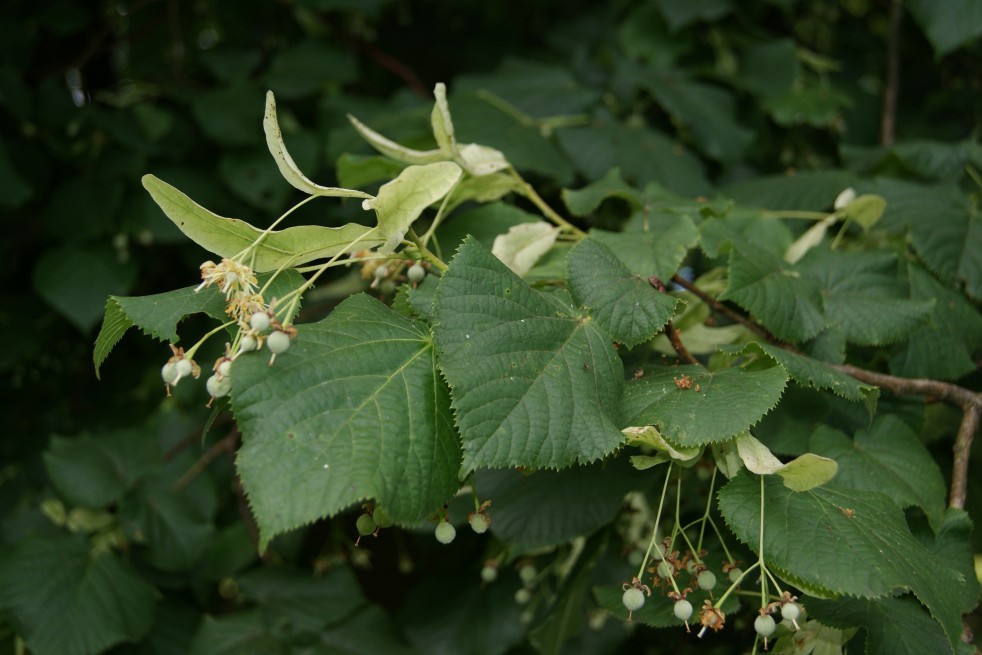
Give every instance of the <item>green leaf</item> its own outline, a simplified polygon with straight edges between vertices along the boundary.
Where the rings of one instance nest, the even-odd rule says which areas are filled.
[[[625,226],[623,232],[615,233],[597,229],[591,230],[590,236],[608,247],[629,271],[647,278],[654,275],[666,283],[676,273],[690,250],[698,243],[699,233],[690,216],[654,209],[648,212],[634,214]]]
[[[590,588],[593,572],[607,545],[607,535],[601,532],[594,535],[586,541],[571,570],[562,582],[553,601],[546,610],[545,616],[529,633],[530,640],[540,654],[547,655],[561,655],[564,651],[563,646],[573,636],[580,632],[586,622],[587,610],[592,603]]]
[[[975,564],[975,553],[972,542],[973,523],[967,511],[948,507],[945,511],[943,520],[936,537],[932,550],[942,561],[949,562],[964,576],[966,584],[962,586],[962,611],[967,614],[978,607],[980,596],[980,583]]]
[[[566,66],[545,64],[538,62],[507,57],[492,73],[463,75],[455,79],[455,89],[461,93],[474,94],[497,106],[507,107],[512,114],[521,116],[524,121],[530,121],[535,117],[554,117],[582,111],[597,101],[601,95],[600,90],[585,85],[578,80]]]
[[[971,0],[950,0],[941,5],[929,0],[908,0],[907,7],[928,38],[934,48],[937,60],[982,36],[982,6]]]
[[[732,300],[748,310],[754,318],[779,338],[792,341],[803,341],[815,336],[826,326],[821,304],[820,288],[816,281],[802,275],[780,257],[761,248],[746,244],[731,250],[728,288],[719,296],[719,300]]]
[[[652,181],[683,196],[696,196],[711,193],[712,187],[706,177],[703,164],[694,153],[688,151],[666,135],[642,124],[624,124],[606,112],[599,111],[589,126],[559,129],[557,133],[558,141],[569,157],[588,180],[598,180],[613,168],[619,167],[626,179],[641,188]],[[519,162],[512,157],[513,163],[521,169]]]
[[[99,247],[77,247],[63,247],[45,252],[38,260],[33,275],[33,283],[38,295],[81,331],[87,333],[98,323],[106,295],[129,292],[135,282],[137,270],[133,263],[121,264],[112,249]]]
[[[913,430],[894,415],[887,414],[877,418],[869,428],[857,431],[851,440],[844,433],[828,426],[820,426],[810,437],[809,448],[815,452],[834,459],[840,464],[836,483],[841,486],[867,491],[878,491],[887,495],[901,508],[916,506],[923,510],[935,531],[940,525],[945,507],[946,485],[941,472],[930,453]]]
[[[956,185],[923,185],[893,180],[878,180],[873,190],[886,198],[887,206],[881,225],[898,230],[908,226],[910,244],[927,267],[944,281],[963,283],[969,296],[976,300],[982,300],[982,216]],[[931,216],[931,221],[924,221],[923,216]]]
[[[346,153],[337,160],[337,175],[339,183],[347,187],[362,187],[383,180],[394,179],[405,168],[404,164],[382,156],[375,155],[371,156],[355,155]]]
[[[277,655],[286,655],[290,650],[288,645],[282,642],[278,635],[274,636],[264,624],[263,612],[256,610],[246,610],[217,617],[205,616],[194,636],[190,649],[190,655],[237,655],[241,654],[254,655],[266,654]]]
[[[786,464],[777,459],[766,446],[746,431],[738,435],[735,439],[738,454],[746,467],[750,472],[760,475],[780,475],[788,489],[801,492],[820,486],[831,480],[836,475],[837,465],[835,460],[809,453],[804,454]]]
[[[786,385],[787,375],[783,368],[775,365],[768,368],[753,370],[730,368],[711,372],[699,366],[660,367],[652,371],[646,369],[642,378],[627,383],[623,397],[621,410],[624,424],[632,426],[657,426],[663,435],[682,446],[691,447],[725,440],[752,426],[777,404]]]
[[[314,183],[304,175],[294,161],[287,149],[283,139],[277,116],[276,102],[272,91],[268,91],[266,95],[266,103],[263,122],[263,127],[268,148],[285,180],[291,185],[301,191],[313,196],[322,196],[364,198],[373,198],[370,194],[356,190],[333,187],[325,187]]]
[[[6,551],[0,559],[0,606],[6,610],[5,617],[33,654],[41,655],[87,655],[105,650],[122,642],[139,640],[148,632],[153,621],[156,591],[128,565],[109,553],[91,554],[87,538],[74,537],[53,539],[31,538]]]
[[[70,503],[90,508],[102,508],[120,499],[136,481],[151,471],[160,458],[156,442],[137,431],[124,430],[95,436],[81,436],[72,438],[54,437],[43,457],[45,466],[52,483]]]
[[[191,568],[203,554],[214,532],[213,518],[191,498],[171,490],[159,484],[143,488],[121,502],[118,514],[121,525],[133,542],[145,544],[146,562],[161,570],[175,572]]]
[[[342,621],[364,606],[366,602],[351,568],[338,567],[313,578],[309,572],[282,567],[262,567],[248,572],[236,578],[236,582],[243,597],[257,604],[272,624],[287,622],[298,632],[319,633],[325,626]]]
[[[354,82],[360,78],[358,67],[359,61],[353,52],[337,41],[312,36],[301,40],[293,38],[270,52],[271,61],[264,75],[266,82],[276,93],[288,98],[304,97],[329,88],[334,89],[336,84]]]
[[[431,337],[425,328],[402,317],[367,295],[354,295],[339,305],[324,321],[300,326],[296,340],[271,369],[262,353],[237,360],[233,377],[232,407],[243,434],[243,445],[238,454],[238,469],[261,533],[261,550],[277,534],[335,513],[356,502],[372,498],[384,505],[395,522],[408,525],[425,517],[456,491],[460,452],[450,412],[449,394],[437,372]]]
[[[611,169],[601,178],[580,189],[563,189],[562,197],[569,212],[575,216],[586,217],[597,209],[604,200],[611,198],[619,198],[627,202],[630,207],[635,210],[641,209],[644,204],[644,198],[641,192],[630,185],[621,177],[620,169],[616,167]]]
[[[523,276],[534,267],[537,261],[554,245],[560,229],[543,220],[532,223],[522,223],[513,226],[505,233],[497,236],[492,247],[492,253],[513,272],[519,276]]]
[[[865,384],[854,378],[838,371],[827,363],[769,344],[758,342],[753,342],[740,346],[721,348],[726,352],[747,354],[752,352],[767,356],[779,363],[797,383],[804,387],[829,390],[835,394],[849,400],[863,402],[869,412],[871,419],[874,414],[879,393],[879,387]]]
[[[975,370],[976,366],[973,355],[982,345],[982,314],[962,293],[939,281],[919,266],[912,263],[908,266],[911,300],[935,301],[929,322],[912,333],[906,341],[899,344],[890,361],[891,373],[903,377],[954,380]]]
[[[850,172],[835,170],[816,172],[807,172],[754,178],[724,187],[721,193],[739,203],[774,210],[812,210],[831,209],[835,199],[843,189],[857,186],[858,177]],[[888,197],[888,206],[892,206]]]
[[[462,174],[461,168],[453,162],[438,162],[424,165],[407,167],[393,180],[383,185],[380,189],[377,197],[363,201],[362,208],[376,210],[378,225],[372,238],[385,240],[379,252],[391,253],[399,244],[412,224],[427,207],[442,198],[456,185]]]
[[[442,252],[453,253],[464,241],[468,234],[490,250],[494,242],[498,235],[506,233],[514,226],[525,223],[534,223],[540,221],[541,217],[522,210],[514,206],[500,202],[495,202],[487,205],[471,208],[453,214],[436,230]]]
[[[761,516],[761,489],[764,493],[764,550],[768,562],[791,582],[839,594],[870,598],[880,598],[904,590],[912,591],[941,625],[950,645],[957,643],[961,630],[960,598],[951,592],[965,583],[961,575],[927,549],[911,535],[902,512],[888,495],[828,485],[805,492],[793,492],[774,479],[741,474],[730,480],[719,492],[719,510],[738,539],[758,551]]]
[[[429,655],[502,655],[524,640],[526,631],[520,619],[524,608],[512,599],[518,586],[505,578],[504,570],[497,581],[484,587],[474,584],[447,585],[444,578],[429,577],[412,590],[402,607],[398,619],[407,636],[419,653]]]
[[[821,289],[826,326],[834,332],[840,332],[846,341],[862,345],[882,345],[903,339],[924,323],[932,308],[932,301],[911,300],[897,275],[896,255],[888,252],[849,253],[829,250],[823,247],[812,249],[800,263],[798,269],[802,275],[817,282]]]
[[[553,142],[533,124],[516,115],[513,109],[496,101],[493,96],[480,93],[454,93],[454,121],[457,135],[462,139],[466,138],[489,148],[500,156],[488,159],[495,166],[490,170],[497,170],[502,162],[510,163],[519,171],[537,173],[556,179],[561,185],[570,182],[573,174],[572,167]],[[474,156],[474,163],[481,163],[478,158]]]
[[[647,87],[657,101],[675,120],[689,127],[699,148],[710,158],[726,162],[737,161],[753,139],[753,133],[736,120],[736,107],[733,94],[723,87],[687,80],[680,73],[659,75],[648,83]]]
[[[309,225],[292,227],[277,231],[271,231],[253,251],[255,258],[251,268],[258,272],[275,270],[285,266],[293,267],[318,259],[326,258],[353,249],[368,249],[384,243],[385,239],[372,228],[351,223],[337,228]],[[249,248],[264,232],[241,220],[222,217],[200,206],[180,191],[152,175],[146,175],[142,178],[144,186],[167,216],[190,239],[210,252],[224,258],[232,258]]]
[[[326,630],[320,634],[318,642],[325,653],[351,655],[416,655],[416,651],[406,645],[405,640],[384,609],[377,605],[369,605],[349,619]]]
[[[733,82],[747,89],[764,100],[781,96],[791,91],[798,73],[797,48],[793,38],[785,38],[751,44],[743,54],[739,62],[739,73]]]
[[[204,313],[221,321],[227,320],[225,298],[217,287],[206,287],[197,292],[195,286],[163,293],[136,297],[110,296],[107,302],[103,324],[95,343],[93,358],[98,378],[100,368],[113,348],[130,328],[136,326],[146,335],[161,341],[179,343],[177,325],[190,314]],[[291,290],[299,287],[305,281],[299,273],[291,269],[281,272],[266,290],[266,299],[282,297]],[[259,276],[260,284],[264,284],[268,276]]]
[[[440,285],[436,301],[436,341],[441,353],[441,368],[453,392],[453,404],[464,447],[464,471],[482,467],[565,467],[577,462],[590,462],[613,452],[623,440],[613,416],[622,385],[623,367],[606,333],[559,296],[534,291],[471,237],[459,249]]]
[[[692,1],[680,0],[657,0],[656,4],[669,25],[671,31],[677,31],[690,24],[697,21],[712,21],[717,20],[729,14],[732,9],[730,0],[696,0]]]
[[[952,645],[948,643],[942,628],[923,607],[910,597],[872,599],[850,598],[832,600],[808,599],[807,608],[810,615],[824,624],[838,628],[860,627],[866,631],[865,650],[866,655],[915,655],[953,653]]]
[[[526,474],[513,470],[480,470],[474,473],[475,487],[483,497],[493,501],[489,513],[492,519],[491,529],[498,539],[529,549],[562,544],[578,536],[591,534],[613,520],[619,511],[625,494],[632,490],[645,489],[652,484],[652,476],[635,471],[624,457],[587,466],[576,466],[559,471],[544,470]]]
[[[569,287],[573,297],[616,341],[631,347],[652,339],[673,315],[677,303],[676,299],[655,289],[647,280],[629,271],[608,247],[596,240],[588,237],[575,246],[569,256]]]

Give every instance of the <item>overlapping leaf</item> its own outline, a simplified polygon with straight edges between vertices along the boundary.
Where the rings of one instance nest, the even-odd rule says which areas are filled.
[[[850,439],[843,432],[827,426],[820,426],[810,438],[809,447],[814,452],[835,459],[839,464],[839,472],[836,479],[838,485],[866,491],[878,491],[891,497],[900,508],[915,506],[923,510],[935,530],[940,524],[944,509],[946,486],[940,470],[927,449],[913,430],[893,415],[886,415],[877,419],[868,429],[860,430]]]
[[[804,492],[792,492],[777,480],[742,474],[731,480],[719,493],[719,508],[729,527],[739,539],[755,550],[759,548],[762,487],[764,492],[764,550],[767,561],[791,580],[832,593],[868,598],[881,598],[903,590],[911,590],[942,627],[949,644],[956,644],[961,632],[961,598],[951,592],[963,584],[962,576],[928,549],[910,533],[902,511],[885,494],[829,485]]]
[[[915,599],[908,597],[874,599],[856,598],[846,598],[833,600],[809,599],[807,605],[810,615],[827,625],[839,628],[862,627],[866,630],[865,655],[915,655],[953,653],[952,648],[945,638],[944,630]]]
[[[533,290],[472,238],[468,238],[458,251],[440,285],[436,301],[436,342],[441,352],[441,368],[452,389],[457,423],[464,443],[464,470],[482,467],[563,467],[578,462],[588,462],[609,454],[623,441],[614,416],[623,380],[623,368],[607,334],[594,321],[555,294],[546,294]]]
[[[614,340],[631,347],[653,338],[673,315],[677,303],[676,299],[655,289],[647,279],[636,274],[625,267],[611,249],[593,238],[586,238],[575,246],[569,256],[569,269],[568,278],[570,290],[575,300],[589,312]]]
[[[369,241],[374,237],[384,240],[380,252],[392,252],[399,244],[412,224],[428,206],[444,197],[455,186],[462,174],[461,168],[453,162],[444,161],[421,165],[409,166],[400,173],[398,177],[382,186],[377,197],[364,201],[362,206],[366,209],[374,209],[377,215],[378,225]],[[364,241],[358,243],[358,248],[369,247],[364,245]]]
[[[915,300],[934,300],[935,304],[928,323],[919,328],[897,348],[890,361],[891,372],[902,377],[919,377],[937,379],[956,379],[974,370],[976,365],[972,355],[982,344],[982,314],[959,292],[942,283],[918,266],[909,265],[910,297]]]
[[[624,424],[632,426],[652,425],[658,427],[663,434],[682,446],[696,446],[722,441],[752,426],[778,403],[788,379],[783,367],[774,365],[768,368],[753,370],[730,368],[712,372],[698,366],[664,367],[646,371],[642,378],[629,382],[625,388],[621,410]]]
[[[731,352],[748,353],[755,352],[777,361],[797,383],[804,387],[829,390],[838,395],[849,400],[863,402],[872,417],[875,410],[879,391],[878,387],[865,384],[854,378],[838,371],[827,363],[769,344],[758,342],[752,342],[739,347],[723,347],[724,351]]]
[[[386,237],[375,233],[374,229],[353,222],[337,228],[311,225],[297,226],[269,232],[254,250],[253,269],[258,272],[274,270],[284,266],[296,266],[318,259],[329,257],[347,250],[354,242],[357,249],[369,249],[384,243]],[[199,205],[177,189],[152,175],[144,175],[143,185],[171,221],[190,239],[207,250],[221,257],[231,258],[241,253],[254,244],[263,231],[241,220],[222,217]]]
[[[233,377],[233,409],[244,436],[238,459],[238,469],[261,532],[262,549],[274,535],[339,511],[358,500],[376,499],[399,524],[417,521],[435,509],[455,491],[461,451],[453,428],[448,392],[437,372],[430,334],[421,326],[403,318],[369,296],[355,295],[338,306],[326,320],[302,326],[294,345],[269,368],[265,357],[258,353],[236,362]]]
[[[0,606],[6,610],[5,615],[31,652],[40,655],[87,655],[105,650],[124,641],[135,641],[143,637],[152,626],[156,592],[153,587],[130,566],[111,553],[92,554],[87,538],[75,537],[50,539],[34,538],[21,542],[0,561]]]
[[[153,295],[134,297],[110,296],[107,302],[102,326],[96,340],[93,355],[97,378],[101,366],[113,348],[131,327],[137,327],[145,334],[161,341],[178,343],[177,325],[190,314],[203,313],[220,320],[227,320],[225,298],[218,288],[212,286],[197,291],[195,286]],[[265,283],[269,276],[259,276],[260,284],[265,287],[265,298],[269,300],[282,296],[303,284],[303,277],[292,269],[281,272],[266,288]]]
[[[486,470],[475,473],[475,485],[482,495],[493,499],[491,529],[500,540],[527,548],[543,547],[564,543],[580,535],[591,534],[614,519],[621,506],[625,494],[632,490],[645,489],[653,483],[651,476],[635,470],[623,458],[587,466],[578,466],[558,471],[538,471],[528,476],[513,470]],[[582,494],[583,489],[591,489],[589,494]]]
[[[730,257],[730,278],[727,290],[720,296],[720,300],[732,300],[748,310],[753,316],[779,338],[792,341],[807,340],[817,335],[825,326],[821,303],[820,289],[817,283],[809,278],[802,277],[794,268],[780,257],[763,249],[744,244],[732,250]]]

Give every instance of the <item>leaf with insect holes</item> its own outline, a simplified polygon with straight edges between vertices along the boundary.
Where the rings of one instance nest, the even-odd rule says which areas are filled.
[[[461,450],[453,427],[448,390],[437,372],[434,347],[427,327],[399,316],[380,302],[365,295],[355,295],[342,302],[325,320],[300,326],[290,350],[279,356],[271,369],[263,353],[250,354],[235,361],[231,406],[244,437],[238,456],[238,470],[260,530],[262,550],[274,535],[339,512],[353,503],[375,498],[398,524],[410,524],[423,519],[456,491]]]
[[[649,340],[659,333],[674,313],[677,302],[675,298],[655,289],[649,281],[632,272],[625,267],[610,248],[593,238],[585,238],[573,248],[568,257],[568,284],[573,297],[616,341],[632,347]]]
[[[354,249],[369,249],[384,243],[385,239],[376,229],[353,223],[335,228],[313,225],[297,226],[269,232],[253,250],[249,257],[253,270],[260,272],[298,266],[311,261],[325,258]],[[251,247],[264,232],[244,221],[220,216],[199,205],[176,188],[151,175],[145,175],[142,180],[144,186],[167,217],[190,239],[210,252],[224,258],[234,257]]]
[[[266,95],[266,103],[263,122],[263,127],[268,148],[274,159],[281,173],[286,181],[299,190],[314,196],[350,197],[357,198],[372,198],[371,194],[356,190],[333,187],[327,187],[315,184],[302,173],[289,153],[284,142],[278,120],[275,97],[272,91],[268,91]]]
[[[683,447],[695,447],[725,440],[754,425],[778,403],[789,377],[782,367],[774,365],[767,368],[749,370],[741,368],[729,368],[711,372],[700,366],[660,367],[651,370],[645,369],[644,376],[626,384],[621,405],[622,423],[631,426],[653,425],[665,436]]]
[[[763,548],[768,565],[793,584],[861,598],[882,598],[907,590],[912,591],[941,626],[949,644],[956,645],[961,633],[961,595],[951,592],[965,584],[961,574],[932,552],[911,534],[902,510],[885,494],[827,484],[804,492],[794,492],[771,476],[757,476],[741,473],[729,481],[718,493],[718,507],[727,524],[739,540],[758,552],[761,529],[761,507],[763,503],[764,541]]]
[[[515,467],[557,468],[595,460],[613,452],[625,439],[615,424],[617,403],[623,382],[623,367],[607,333],[560,294],[545,294],[531,288],[470,236],[458,250],[440,284],[435,303],[435,334],[442,370],[453,391],[453,407],[463,443],[465,472],[481,467]]]

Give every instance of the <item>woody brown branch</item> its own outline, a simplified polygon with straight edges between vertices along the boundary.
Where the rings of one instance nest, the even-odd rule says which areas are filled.
[[[954,456],[951,482],[949,492],[949,507],[964,508],[967,491],[969,460],[972,445],[982,412],[982,395],[955,384],[936,380],[919,378],[905,378],[869,370],[849,364],[829,364],[835,369],[856,379],[888,390],[897,395],[918,395],[937,400],[945,401],[960,408],[963,414],[953,449]],[[798,350],[774,337],[765,329],[677,275],[672,280],[695,295],[714,311],[744,326],[770,343],[799,354]]]
[[[670,319],[665,326],[665,333],[671,344],[681,360],[689,364],[700,365],[700,363],[687,349],[682,341],[680,331],[676,328]],[[662,280],[656,276],[652,276],[647,280],[655,289],[666,294],[666,288]]]

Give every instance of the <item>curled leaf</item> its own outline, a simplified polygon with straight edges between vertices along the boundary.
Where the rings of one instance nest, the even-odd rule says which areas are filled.
[[[263,124],[267,145],[282,175],[291,185],[300,190],[311,195],[342,197],[371,198],[371,195],[362,191],[335,187],[327,187],[316,184],[303,175],[286,148],[278,121],[275,98],[272,91],[268,91],[266,97],[266,103]]]
[[[785,486],[794,491],[806,491],[824,484],[833,478],[838,467],[834,460],[810,453],[806,453],[786,464],[777,459],[765,445],[751,435],[748,430],[739,435],[735,438],[738,453],[746,468],[754,473],[764,475],[776,474],[782,476]]]
[[[447,159],[445,153],[438,149],[434,150],[421,151],[405,147],[389,139],[360,122],[357,118],[349,114],[348,119],[363,138],[380,153],[397,161],[409,164],[418,165],[442,161]]]
[[[690,466],[698,461],[703,451],[703,447],[686,447],[673,444],[664,438],[654,426],[625,427],[622,432],[627,436],[631,445],[647,446],[658,452],[656,459],[663,461],[670,459],[684,466]],[[637,459],[641,460],[642,458],[632,458],[632,463]]]
[[[521,276],[527,273],[535,264],[553,245],[559,233],[559,228],[543,221],[532,223],[524,223],[511,227],[508,232],[497,236],[492,247],[492,253],[517,275]]]

